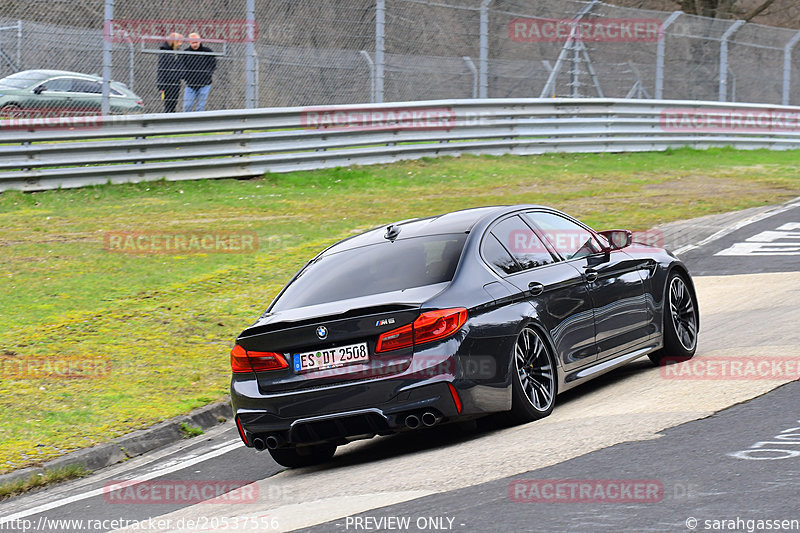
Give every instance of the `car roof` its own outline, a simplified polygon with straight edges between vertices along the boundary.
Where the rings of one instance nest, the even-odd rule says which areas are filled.
[[[69,76],[91,78],[95,79],[100,77],[96,75],[77,72],[71,71],[57,70],[45,69],[30,69],[32,70],[22,71],[15,74],[21,74],[26,72],[46,77],[63,76]]]
[[[318,257],[373,244],[386,241],[386,231],[391,226],[397,226],[399,230],[396,240],[405,239],[429,235],[453,234],[470,232],[476,224],[486,219],[493,219],[507,212],[514,211],[521,208],[535,208],[543,206],[529,205],[519,205],[513,206],[502,205],[498,206],[479,207],[466,209],[429,217],[403,220],[377,227],[360,234],[336,243],[320,253]]]

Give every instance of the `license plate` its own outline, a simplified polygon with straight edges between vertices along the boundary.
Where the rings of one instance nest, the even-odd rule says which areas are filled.
[[[295,354],[293,356],[294,368],[295,372],[303,372],[324,369],[346,365],[354,363],[367,361],[369,358],[367,343],[357,344],[307,352]]]

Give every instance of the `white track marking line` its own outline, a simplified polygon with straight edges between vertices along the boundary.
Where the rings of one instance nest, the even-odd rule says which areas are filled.
[[[189,467],[193,465],[224,454],[244,445],[241,441],[237,439],[213,451],[192,458],[180,463],[164,468],[157,469],[138,477],[126,481],[133,485],[143,482]],[[76,495],[56,500],[10,515],[0,518],[0,525],[29,516],[40,513],[92,497],[103,495],[106,488],[103,487]]]
[[[800,197],[788,203],[771,210],[759,214],[729,226],[717,232],[695,244],[690,244],[673,251],[676,256],[686,252],[707,244],[737,230],[746,226],[773,216],[794,208],[800,207]]]

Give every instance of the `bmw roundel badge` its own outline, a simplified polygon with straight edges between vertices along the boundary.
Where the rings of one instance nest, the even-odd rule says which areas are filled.
[[[316,333],[318,337],[318,338],[323,339],[327,338],[328,333],[328,329],[324,326],[320,326],[316,328]]]

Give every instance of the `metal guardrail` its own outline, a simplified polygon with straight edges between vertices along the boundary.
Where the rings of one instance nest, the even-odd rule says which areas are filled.
[[[800,109],[780,106],[684,101],[605,99],[475,99],[313,107],[277,108],[190,113],[48,119],[34,118],[0,119],[0,191],[13,189],[28,191],[141,181],[252,177],[266,173],[382,163],[414,158],[467,154],[537,154],[551,152],[610,152],[655,151],[681,146],[785,149],[800,148]]]

